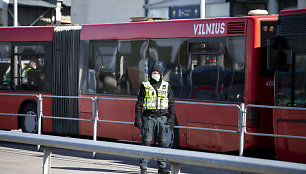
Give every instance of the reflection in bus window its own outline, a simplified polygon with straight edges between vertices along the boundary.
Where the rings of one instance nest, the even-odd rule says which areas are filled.
[[[295,106],[304,107],[305,107],[306,102],[305,99],[306,92],[305,94],[306,86],[306,54],[302,55],[296,55],[295,66],[295,89],[294,93],[295,95],[294,100]]]
[[[146,69],[156,64],[161,65],[163,73],[163,79],[169,82],[172,88],[173,94],[177,98],[225,101],[243,101],[244,93],[245,40],[245,37],[233,37],[214,40],[213,38],[207,38],[208,42],[203,42],[203,38],[197,38],[197,43],[187,42],[187,38],[165,39],[135,40],[122,40],[92,41],[87,80],[87,93],[119,94],[122,95],[137,95],[141,82],[146,81],[148,76]],[[188,47],[192,52],[188,53]]]
[[[118,64],[117,72],[118,80],[117,79],[118,85],[118,93],[124,95],[136,95],[138,94],[138,90],[142,82],[146,80],[145,66],[147,58],[148,41],[146,40],[120,40],[119,43],[117,60]]]
[[[14,46],[14,52],[16,53],[11,53],[12,50],[8,49],[6,45],[4,48],[1,44],[1,57],[6,57],[1,59],[0,63],[1,69],[1,89],[10,89],[33,90],[44,90],[44,47],[40,45],[26,46]],[[12,57],[9,55],[13,55]]]
[[[224,75],[223,66],[219,66],[224,64],[223,63],[223,55],[192,55],[191,58],[192,62],[191,67],[192,72],[191,76],[192,84],[192,89],[191,98],[195,99],[216,100],[223,100],[224,98],[222,92],[223,94],[223,88],[222,84]]]
[[[10,54],[11,45],[8,43],[1,43],[0,46],[0,89],[9,89],[10,85],[10,66]]]
[[[149,57],[150,67],[155,64],[159,64],[162,66],[163,74],[163,80],[168,81],[171,86],[175,98],[183,98],[183,90],[184,86],[183,79],[183,73],[188,65],[187,54],[187,39],[178,38],[180,39],[151,39],[149,46]]]
[[[40,45],[32,45],[30,46],[14,46],[17,51],[17,52],[12,55],[14,55],[12,59],[12,66],[14,70],[15,71],[10,74],[14,74],[14,79],[13,88],[15,89],[32,90],[36,91],[37,90],[43,90],[44,86],[44,73],[45,75],[44,68],[44,46]],[[17,74],[15,73],[16,69],[17,67]],[[16,85],[16,81],[18,82]]]
[[[215,39],[210,38],[205,41],[199,41],[189,44],[190,55],[189,57],[190,61],[189,67],[183,76],[185,86],[184,89],[184,97],[188,98],[204,100],[230,101],[239,102],[243,102],[244,92],[244,78],[245,74],[244,70],[245,62],[245,38],[241,37],[231,37],[224,39]]]
[[[88,84],[87,92],[90,93],[107,93],[112,94],[116,93],[116,86],[117,88],[115,73],[116,58],[117,42],[115,41],[105,41],[101,42],[93,42],[93,45],[91,55],[92,55],[89,60],[89,69],[88,76],[89,78],[87,82]],[[95,76],[96,80],[94,81],[91,76]],[[96,87],[92,87],[93,84],[96,84]]]
[[[277,84],[276,88],[275,101],[276,105],[280,106],[305,107],[306,105],[306,96],[305,92],[306,88],[306,57],[304,45],[306,44],[306,37],[287,37],[286,40],[286,49],[281,50],[284,56],[277,57],[278,60],[276,76],[276,84]]]

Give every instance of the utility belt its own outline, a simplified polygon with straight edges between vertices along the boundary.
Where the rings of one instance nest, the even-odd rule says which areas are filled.
[[[166,110],[144,110],[143,115],[143,117],[155,117],[166,116],[168,115],[168,111]]]

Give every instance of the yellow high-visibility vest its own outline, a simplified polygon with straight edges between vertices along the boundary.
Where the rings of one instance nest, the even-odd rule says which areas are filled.
[[[169,102],[168,95],[168,86],[169,86],[168,82],[164,81],[163,80],[159,88],[156,92],[152,85],[151,86],[150,82],[142,82],[143,86],[144,84],[146,94],[144,100],[143,108],[145,109],[154,110],[152,109],[167,110],[168,108],[168,100]]]

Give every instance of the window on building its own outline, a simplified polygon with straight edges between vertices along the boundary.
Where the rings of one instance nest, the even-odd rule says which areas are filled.
[[[283,10],[296,9],[297,7],[297,0],[278,0],[279,13],[282,9]]]
[[[248,1],[241,2],[237,2],[235,1],[231,2],[231,7],[230,11],[231,15],[230,16],[232,17],[247,16],[249,11],[252,10],[258,9],[267,10],[267,1],[259,0],[250,0]]]

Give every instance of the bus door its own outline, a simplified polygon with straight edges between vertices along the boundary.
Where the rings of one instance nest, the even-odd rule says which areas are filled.
[[[189,61],[188,68],[184,77],[184,81],[187,81],[185,88],[190,88],[183,91],[189,91],[187,98],[198,100],[205,100],[210,102],[223,101],[225,97],[225,89],[223,84],[223,80],[225,72],[224,65],[224,48],[225,38],[195,38],[189,39],[187,44],[188,50],[187,52]],[[194,105],[190,105],[187,109],[186,122],[187,126],[192,127],[217,128],[215,126],[225,125],[222,122],[222,108],[212,106]],[[187,144],[189,147],[198,148],[209,150],[217,150],[213,147],[217,147],[219,143],[212,140],[212,135],[216,135],[210,131],[195,130],[187,129]]]

